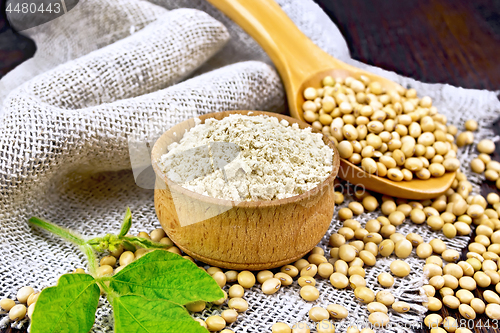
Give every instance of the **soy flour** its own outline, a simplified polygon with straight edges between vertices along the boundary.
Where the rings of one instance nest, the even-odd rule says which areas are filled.
[[[180,142],[171,144],[168,148],[168,153],[161,156],[159,165],[169,178],[189,190],[215,198],[239,201],[244,200],[273,200],[286,198],[301,194],[313,188],[328,177],[332,170],[333,150],[324,143],[321,134],[311,132],[310,128],[300,129],[296,123],[291,125],[285,120],[279,121],[276,117],[262,116],[250,116],[234,114],[220,120],[209,118],[202,124],[197,118],[197,125],[186,132]],[[214,153],[216,146],[225,148]],[[222,157],[228,164],[220,163]],[[213,156],[217,154],[225,154],[225,156]],[[216,158],[219,163],[213,163]],[[233,143],[225,145],[220,143]]]

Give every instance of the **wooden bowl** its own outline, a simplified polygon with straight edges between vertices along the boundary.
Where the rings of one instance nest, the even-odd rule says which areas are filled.
[[[152,151],[152,164],[156,174],[155,205],[157,216],[163,228],[172,241],[185,253],[199,260],[214,266],[230,269],[242,269],[257,270],[268,269],[288,264],[302,257],[315,247],[329,228],[334,210],[334,181],[339,168],[339,155],[334,145],[324,136],[323,141],[334,150],[332,171],[328,178],[313,189],[300,195],[284,199],[264,201],[246,201],[240,202],[218,199],[196,193],[182,187],[169,180],[159,167],[158,162],[160,157],[167,152],[168,145],[181,139],[186,130],[195,126],[194,118],[176,125],[162,135],[155,144]],[[203,124],[207,118],[223,119],[231,114],[242,114],[251,116],[264,115],[285,119],[290,123],[298,123],[300,128],[310,127],[307,123],[287,116],[268,112],[254,111],[228,111],[204,115],[199,117]],[[186,219],[202,222],[185,225]]]

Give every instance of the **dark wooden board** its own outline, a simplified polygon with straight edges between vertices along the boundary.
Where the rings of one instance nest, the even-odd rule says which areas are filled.
[[[346,39],[353,58],[426,82],[439,82],[469,88],[500,90],[500,67],[497,60],[500,47],[500,1],[496,0],[386,0],[382,1],[366,0],[316,0],[337,25]]]

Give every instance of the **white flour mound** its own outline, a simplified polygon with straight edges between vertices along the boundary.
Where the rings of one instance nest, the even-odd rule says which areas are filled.
[[[291,125],[285,120],[280,121],[275,117],[238,115],[234,114],[220,120],[207,119],[204,124],[199,123],[188,131],[179,142],[171,144],[168,148],[169,152],[162,156],[159,164],[168,177],[185,188],[198,193],[216,198],[231,200],[270,200],[281,199],[298,195],[312,189],[327,178],[332,170],[333,150],[324,143],[322,134],[312,132],[310,128],[302,129],[296,124]],[[228,164],[219,168],[214,164],[215,154],[211,142],[223,142],[236,144],[242,150],[233,154],[234,159],[227,160]],[[231,149],[235,145],[228,145],[227,151]]]

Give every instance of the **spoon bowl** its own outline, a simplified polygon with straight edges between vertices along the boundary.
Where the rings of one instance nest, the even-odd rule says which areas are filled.
[[[278,70],[286,90],[290,113],[292,117],[304,121],[302,106],[304,102],[303,92],[306,87],[320,88],[322,79],[329,75],[333,77],[352,77],[359,78],[362,74],[372,81],[378,81],[384,89],[392,90],[402,86],[397,83],[345,63],[331,56],[320,48],[304,35],[274,0],[207,0],[213,5],[242,27],[248,34],[256,40],[269,56]],[[362,185],[367,189],[391,196],[419,200],[434,198],[444,193],[451,185],[456,176],[455,172],[447,173],[441,177],[424,180],[416,180],[396,182],[389,179],[368,174],[359,167],[341,158],[339,177],[352,183]]]

